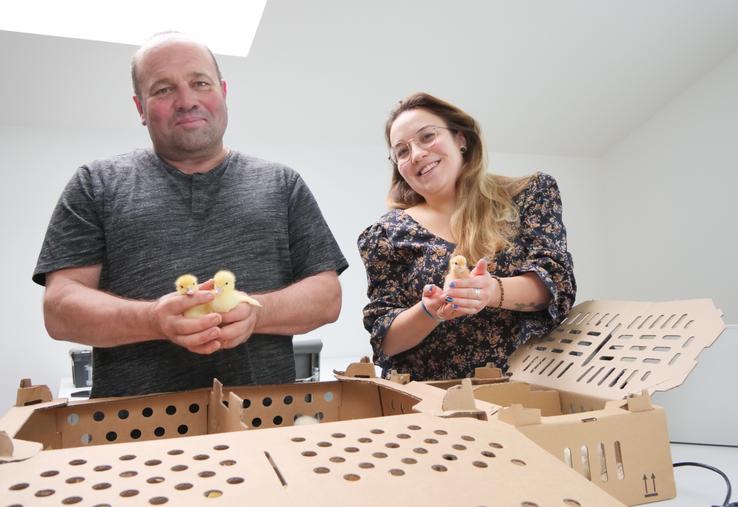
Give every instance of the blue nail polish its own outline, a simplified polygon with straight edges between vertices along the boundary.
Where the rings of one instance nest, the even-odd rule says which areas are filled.
[[[452,297],[448,296],[445,299],[446,302],[450,302],[449,303],[454,301]]]
[[[455,281],[452,281],[449,285],[450,288],[455,288],[456,286],[456,285]]]
[[[454,309],[458,309],[459,307],[459,305],[457,304],[453,304],[452,307]]]

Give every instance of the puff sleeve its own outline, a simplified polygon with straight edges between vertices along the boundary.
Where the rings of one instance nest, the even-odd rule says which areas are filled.
[[[380,364],[385,364],[388,358],[384,355],[381,345],[394,319],[409,306],[406,275],[406,270],[383,225],[379,222],[365,229],[358,238],[358,247],[361,258],[365,266],[367,277],[367,295],[370,301],[363,309],[363,323],[365,328],[370,334],[370,342],[374,352],[374,362]]]
[[[562,218],[562,202],[558,186],[553,177],[539,173],[530,183],[524,194],[520,212],[520,232],[517,240],[526,253],[526,259],[510,274],[514,276],[529,272],[535,272],[548,289],[552,297],[547,309],[547,330],[553,329],[569,312],[574,302],[576,293],[576,283],[573,271],[573,260],[567,248],[566,230]]]

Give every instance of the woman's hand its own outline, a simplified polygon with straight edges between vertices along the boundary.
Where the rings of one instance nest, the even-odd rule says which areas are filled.
[[[445,296],[443,290],[439,287],[433,284],[429,284],[424,287],[421,303],[429,315],[428,316],[436,320],[446,320],[446,318],[438,314],[445,305]]]
[[[496,295],[499,290],[498,284],[490,275],[487,268],[487,263],[486,259],[481,259],[476,265],[467,278],[462,278],[451,281],[444,291],[445,302],[448,307],[440,309],[440,317],[445,318],[453,318],[463,315],[474,315],[496,300]]]

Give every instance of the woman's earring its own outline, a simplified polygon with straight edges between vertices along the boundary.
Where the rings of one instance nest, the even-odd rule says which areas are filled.
[[[465,154],[467,150],[466,146],[461,146],[460,148],[460,152],[463,154]]]

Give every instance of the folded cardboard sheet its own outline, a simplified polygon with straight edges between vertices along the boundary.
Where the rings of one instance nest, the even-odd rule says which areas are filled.
[[[614,507],[623,505],[559,462],[507,424],[470,418],[440,418],[421,413],[395,416],[181,438],[45,451],[25,461],[0,465],[0,490],[5,504],[33,506],[52,505],[211,505],[317,506],[336,505],[400,505],[515,506]]]

